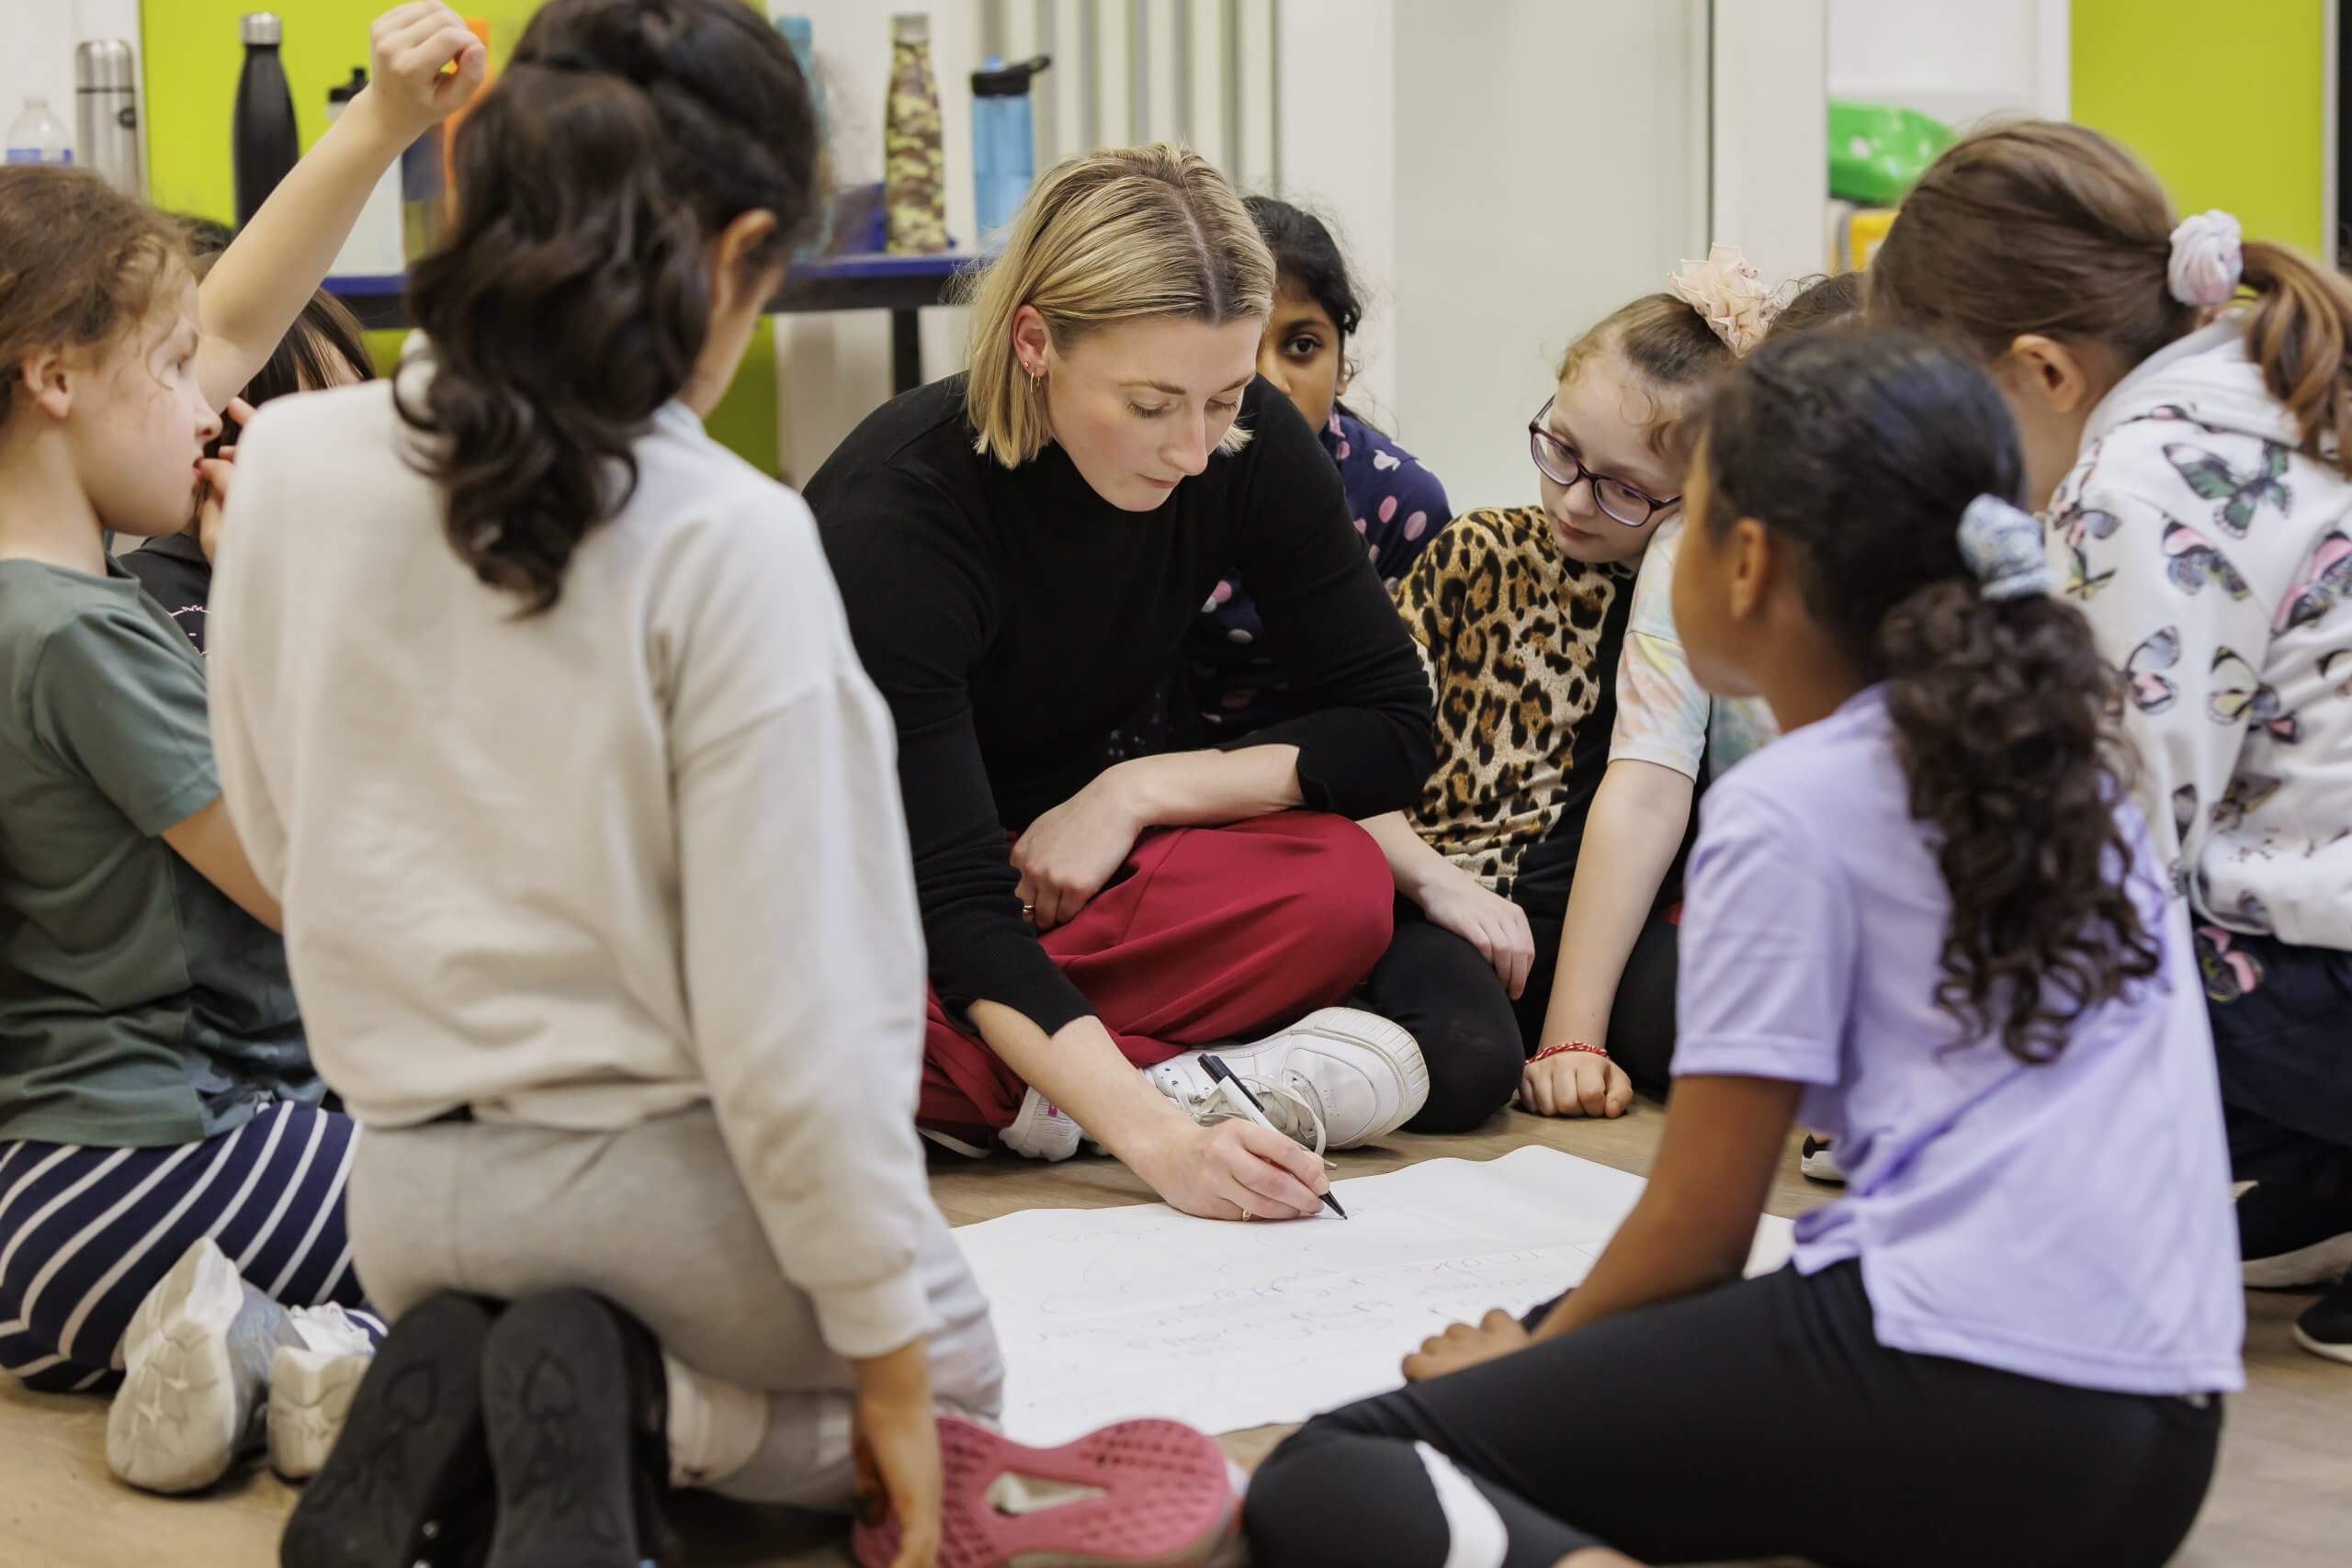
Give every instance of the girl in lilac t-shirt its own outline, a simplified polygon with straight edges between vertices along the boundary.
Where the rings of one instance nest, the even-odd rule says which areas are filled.
[[[1649,1188],[1582,1284],[1525,1325],[1503,1311],[1430,1340],[1404,1365],[1409,1386],[1313,1421],[1258,1472],[1246,1511],[1261,1568],[1325,1561],[1588,1567],[1781,1556],[1921,1568],[2006,1562],[2064,1568],[2156,1568],[2185,1539],[2212,1475],[2223,1393],[2240,1387],[2243,1314],[2219,1092],[2193,952],[2143,822],[2107,765],[2116,684],[2079,613],[2055,596],[2037,524],[2012,503],[2024,480],[2016,426],[1983,373],[1922,337],[1856,329],[1766,344],[1715,393],[1689,487],[1673,611],[1694,675],[1712,694],[1767,700],[1786,735],[1709,793],[1689,871],[1674,1100]],[[1848,1193],[1801,1220],[1790,1267],[1740,1282],[1764,1197],[1798,1118],[1837,1135]]]

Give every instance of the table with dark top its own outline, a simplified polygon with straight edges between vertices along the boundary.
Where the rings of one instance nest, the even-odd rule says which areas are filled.
[[[890,319],[893,393],[908,391],[923,382],[917,314],[922,309],[944,303],[953,277],[976,258],[967,252],[925,255],[860,254],[793,263],[769,310],[779,314],[868,310],[888,310]],[[405,330],[413,324],[405,293],[406,275],[341,275],[328,278],[325,286],[370,330]]]

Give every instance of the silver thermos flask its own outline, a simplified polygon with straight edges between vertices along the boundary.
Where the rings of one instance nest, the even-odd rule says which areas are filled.
[[[75,51],[77,162],[96,171],[118,190],[143,198],[145,193],[141,168],[137,76],[130,45],[117,39],[82,42]]]

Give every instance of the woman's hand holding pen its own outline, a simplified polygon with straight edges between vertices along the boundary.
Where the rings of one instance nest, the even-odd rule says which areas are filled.
[[[1126,1161],[1171,1207],[1197,1216],[1226,1221],[1297,1219],[1316,1213],[1329,1185],[1319,1160],[1292,1139],[1234,1117],[1204,1127],[1172,1118],[1166,1134],[1138,1148]]]

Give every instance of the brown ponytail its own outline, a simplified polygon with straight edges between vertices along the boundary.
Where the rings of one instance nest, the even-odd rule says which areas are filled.
[[[2027,119],[1979,131],[1948,149],[1913,188],[1869,270],[1868,310],[1873,321],[1916,328],[1967,345],[1989,362],[2003,356],[2020,334],[2104,346],[2128,367],[2140,362],[2199,326],[2200,310],[2172,297],[2167,278],[2172,232],[2179,222],[2154,175],[2127,150],[2100,133],[2075,124]],[[2246,344],[2271,392],[2299,420],[2304,451],[2343,466],[2352,462],[2352,409],[2347,406],[2347,378],[2352,378],[2352,285],[2282,245],[2245,243],[2243,285],[2255,295]]]
[[[460,208],[454,235],[412,274],[414,317],[431,343],[435,372],[414,402],[396,382],[395,403],[403,421],[431,437],[412,460],[447,489],[448,543],[485,585],[518,595],[532,614],[557,604],[567,565],[584,535],[624,505],[637,480],[632,448],[656,411],[684,386],[704,346],[711,305],[707,246],[730,221],[752,210],[774,213],[777,227],[741,262],[747,277],[777,265],[817,206],[817,140],[810,97],[783,39],[739,0],[552,0],[526,28],[505,77],[466,118],[452,152]]]
[[[2334,462],[2342,472],[2352,473],[2352,288],[2341,274],[2323,268],[2291,248],[2267,242],[2248,242],[2243,247],[2245,285],[2256,295],[2246,333],[2248,353],[2260,365],[2267,389],[2296,416],[2305,454]]]

